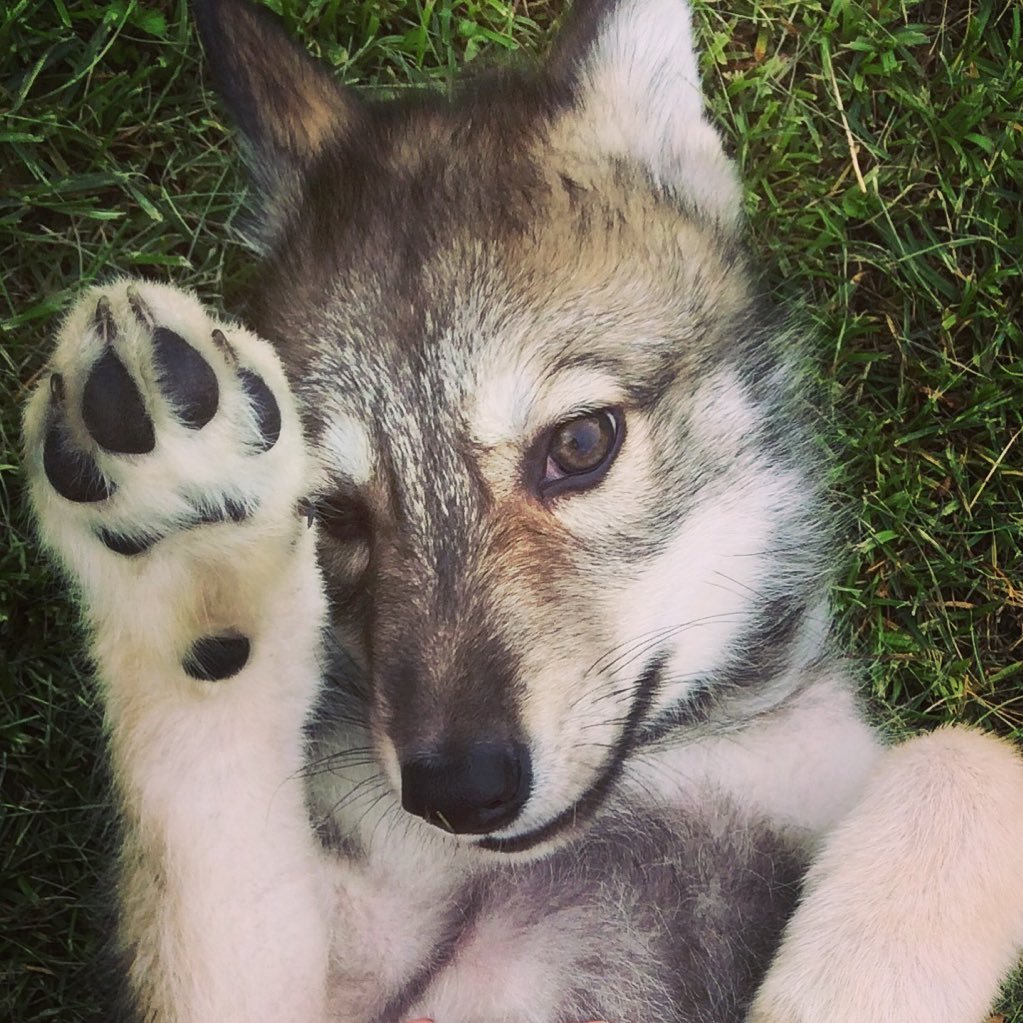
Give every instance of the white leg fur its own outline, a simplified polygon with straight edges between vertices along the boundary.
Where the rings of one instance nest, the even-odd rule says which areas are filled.
[[[311,532],[294,510],[305,482],[305,459],[298,418],[276,357],[268,345],[232,324],[211,321],[195,298],[181,291],[138,282],[137,289],[159,323],[176,330],[207,357],[220,383],[220,409],[202,430],[187,430],[162,417],[153,399],[158,446],[146,456],[112,456],[93,446],[92,455],[118,486],[110,500],[78,504],[61,498],[48,483],[41,458],[50,399],[48,381],[33,396],[26,414],[27,461],[40,532],[81,588],[105,710],[113,767],[124,819],[120,936],[139,1019],[160,1023],[315,1023],[324,1019],[330,916],[324,871],[307,816],[301,774],[304,750],[302,727],[320,680],[318,638],[325,611]],[[108,295],[119,329],[119,355],[136,370],[144,327],[127,310],[126,281],[84,295],[62,330],[50,369],[64,375],[68,403],[79,393],[96,345],[93,314],[99,293]],[[241,365],[257,371],[275,394],[282,418],[281,437],[269,451],[253,455],[236,435],[250,413],[228,360],[210,344],[211,329],[224,329]],[[234,628],[251,641],[249,660],[237,674],[216,682],[197,681],[182,670],[182,659],[196,637]],[[250,510],[248,518],[175,531],[182,491],[215,483],[233,490]],[[143,525],[159,522],[171,532],[145,554],[127,558],[103,547],[94,532],[106,520],[122,525],[139,514]]]
[[[784,941],[755,1001],[749,1023],[980,1023],[1023,946],[1023,760],[1007,742],[963,728],[948,728],[911,740],[886,752],[875,767],[860,802],[827,838],[809,874],[804,899],[788,927]]]

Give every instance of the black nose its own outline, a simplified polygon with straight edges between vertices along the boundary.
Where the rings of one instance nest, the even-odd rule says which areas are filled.
[[[531,786],[531,766],[528,751],[519,744],[480,742],[464,747],[450,747],[416,753],[407,758],[401,766],[402,804],[405,810],[451,832],[462,834],[482,834],[496,830],[512,821],[528,799]]]

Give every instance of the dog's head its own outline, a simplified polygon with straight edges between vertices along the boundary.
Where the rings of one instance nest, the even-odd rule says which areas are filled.
[[[580,6],[538,75],[479,80],[450,100],[431,96],[371,104],[344,89],[285,38],[275,20],[242,0],[201,4],[200,19],[210,66],[246,137],[263,199],[265,263],[252,308],[252,325],[278,345],[301,404],[316,461],[322,560],[341,630],[366,660],[376,754],[407,809],[491,849],[535,849],[586,818],[631,759],[708,714],[740,716],[768,703],[815,645],[812,611],[820,605],[817,487],[807,463],[792,382],[794,355],[752,293],[739,236],[741,197],[732,165],[705,117],[686,5],[680,0],[599,0]]]

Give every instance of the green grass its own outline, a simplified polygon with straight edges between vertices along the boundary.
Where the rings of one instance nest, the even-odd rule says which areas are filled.
[[[831,434],[841,455],[835,490],[856,515],[838,594],[849,638],[870,664],[869,682],[876,705],[902,730],[967,719],[1018,737],[1023,733],[1023,198],[1023,15],[1017,2],[896,3],[889,0],[731,0],[700,5],[699,22],[710,101],[746,175],[753,248],[762,257],[767,285],[800,308],[817,329],[820,371],[834,395]],[[212,298],[230,291],[244,274],[238,175],[222,113],[203,88],[198,50],[183,2],[15,0],[0,13],[0,375],[5,396],[0,413],[0,509],[6,534],[0,549],[0,712],[3,813],[0,841],[0,1018],[22,1023],[94,1018],[98,988],[86,965],[95,946],[94,912],[107,797],[96,755],[99,728],[72,608],[29,537],[18,459],[18,404],[43,359],[54,319],[84,281],[117,271],[143,273],[190,285]],[[286,20],[347,81],[395,91],[429,79],[444,83],[464,61],[499,59],[502,50],[541,48],[562,8],[557,2],[351,0],[288,1]],[[1003,1008],[1009,1021],[1023,1022],[1023,990]]]
[[[959,718],[1017,733],[1023,723],[1023,359],[1023,14],[1018,4],[906,5],[884,1],[868,5],[795,3],[712,8],[711,29],[723,40],[711,50],[717,76],[716,107],[735,140],[748,185],[755,248],[769,256],[778,293],[803,298],[818,327],[822,368],[832,382],[844,464],[840,489],[858,514],[859,540],[839,593],[860,650],[875,657],[874,695],[909,728]]]

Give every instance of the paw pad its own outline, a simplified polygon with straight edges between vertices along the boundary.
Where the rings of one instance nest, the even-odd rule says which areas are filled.
[[[146,533],[129,534],[116,532],[106,529],[100,529],[97,534],[98,538],[109,550],[127,557],[132,557],[146,552],[161,539],[161,535]]]
[[[56,374],[51,379],[51,404],[43,447],[43,466],[46,477],[58,494],[70,501],[78,503],[88,503],[106,500],[116,491],[115,485],[107,479],[90,456],[76,447],[67,425],[58,407],[61,391],[60,377]]]
[[[279,408],[275,397],[261,377],[247,369],[240,369],[239,375],[242,385],[248,396],[255,414],[259,435],[259,439],[256,446],[257,451],[264,452],[272,448],[279,438],[281,427],[281,417]]]
[[[249,510],[240,502],[229,496],[225,496],[222,505],[214,505],[200,500],[195,502],[195,525],[220,523],[225,522],[241,522],[249,517]]]
[[[193,644],[182,663],[183,670],[192,678],[203,681],[220,681],[231,677],[238,673],[248,661],[250,650],[250,643],[247,638],[238,634],[226,634],[224,635],[202,637]]]
[[[112,349],[108,348],[92,368],[85,383],[82,400],[82,419],[90,435],[104,450],[121,454],[144,454],[154,450],[156,439],[153,424],[147,412],[140,392],[127,369]]]
[[[165,327],[156,327],[153,332],[153,352],[161,389],[171,406],[178,421],[190,429],[199,430],[212,419],[218,408],[219,390],[215,373],[200,353],[175,332]]]

